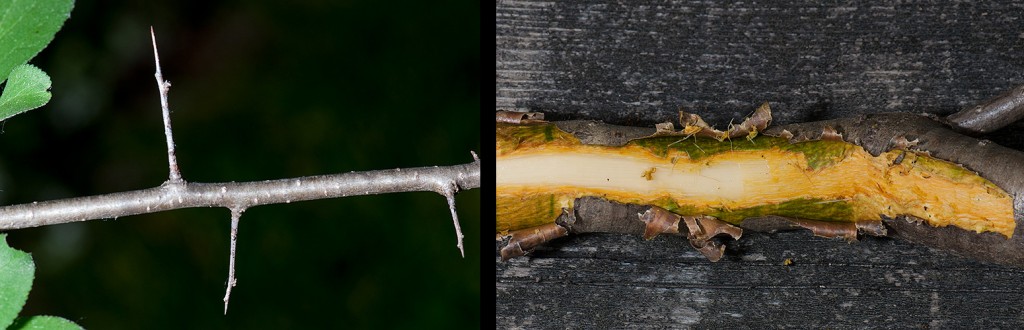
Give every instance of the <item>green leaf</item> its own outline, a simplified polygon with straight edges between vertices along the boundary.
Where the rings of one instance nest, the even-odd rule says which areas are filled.
[[[0,98],[0,121],[7,119],[17,114],[43,106],[50,100],[51,96],[49,90],[51,83],[49,76],[44,72],[36,67],[29,64],[25,64],[15,68],[12,72]]]
[[[26,302],[32,283],[34,275],[34,264],[29,254],[9,247],[6,241],[6,234],[0,234],[0,329],[5,329],[11,324]]]
[[[14,68],[26,63],[40,52],[54,37],[56,33],[68,18],[73,7],[74,0],[0,0],[0,82],[6,79]]]
[[[49,77],[45,72],[34,66],[29,64],[25,64],[15,68],[12,72],[0,98],[0,120],[4,120],[20,113],[40,107],[48,102],[51,97],[49,90],[51,86],[51,82]]]
[[[73,322],[63,318],[52,316],[33,316],[29,317],[20,317],[8,330],[78,330],[83,329],[81,326]]]

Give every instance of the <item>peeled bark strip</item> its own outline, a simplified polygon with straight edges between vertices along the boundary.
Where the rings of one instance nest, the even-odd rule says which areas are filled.
[[[499,122],[518,124],[525,122],[534,121],[543,121],[544,117],[543,113],[533,112],[526,112],[504,111],[497,111],[496,116],[496,121]]]
[[[688,230],[688,238],[692,246],[699,251],[712,262],[717,262],[724,254],[725,247],[720,241],[714,240],[714,237],[724,234],[729,236],[733,239],[739,239],[742,235],[742,229],[709,216],[684,216],[683,218]]]
[[[741,224],[744,228],[766,232],[772,232],[780,230],[799,229],[806,229],[812,232],[815,236],[827,238],[842,238],[848,241],[856,241],[859,232],[858,229],[862,227],[867,229],[867,233],[874,235],[880,232],[878,228],[882,221],[837,222],[794,218],[790,218],[774,216],[762,217],[745,219]],[[884,234],[884,229],[880,231]]]
[[[728,235],[734,239],[739,239],[742,235],[742,229],[719,220],[713,217],[707,216],[683,216],[684,220],[689,230],[689,237],[693,240],[706,241],[722,234]]]
[[[768,126],[771,120],[770,107],[766,101],[756,109],[753,114],[738,125],[732,125],[725,131],[718,130],[710,126],[698,115],[680,111],[680,117],[679,122],[684,126],[680,134],[688,136],[694,136],[714,138],[720,141],[733,138],[744,137],[750,139],[754,137]]]
[[[837,141],[843,141],[842,134],[837,132],[835,129],[829,126],[825,126],[818,140]]]
[[[675,234],[679,234],[679,223],[681,216],[672,213],[660,207],[652,207],[643,213],[638,215],[641,221],[645,223],[645,230],[643,236],[645,240],[651,240],[659,234],[666,233]]]
[[[861,233],[872,236],[877,236],[879,237],[886,236],[888,232],[887,231],[883,221],[863,221],[859,222],[855,222],[855,226],[859,233]]]
[[[508,242],[501,250],[502,259],[506,260],[510,258],[524,255],[538,246],[544,243],[559,237],[563,237],[568,235],[568,231],[564,226],[553,223],[543,225],[530,228],[512,231],[508,237]]]

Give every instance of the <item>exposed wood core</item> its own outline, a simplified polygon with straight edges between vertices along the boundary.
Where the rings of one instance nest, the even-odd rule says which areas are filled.
[[[554,221],[563,207],[571,207],[572,201],[582,196],[595,196],[618,202],[659,206],[681,215],[708,215],[737,225],[745,218],[768,215],[843,222],[878,221],[883,216],[911,215],[933,226],[954,226],[977,232],[991,231],[1010,237],[1014,229],[1012,199],[1007,193],[987,180],[960,166],[913,151],[893,150],[874,157],[859,146],[840,141],[810,141],[791,143],[785,138],[765,137],[719,141],[710,138],[658,137],[636,140],[622,147],[585,145],[550,124],[531,125],[499,125],[496,168],[498,231],[516,230]]]

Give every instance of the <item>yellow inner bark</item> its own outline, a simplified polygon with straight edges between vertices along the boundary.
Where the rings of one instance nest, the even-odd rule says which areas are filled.
[[[585,196],[595,196],[623,203],[650,204],[664,203],[667,199],[678,205],[686,205],[698,209],[738,210],[796,200],[815,200],[819,203],[839,203],[851,210],[849,219],[822,219],[818,220],[849,221],[879,220],[881,216],[912,215],[934,226],[952,225],[977,232],[993,231],[1010,237],[1014,229],[1012,200],[1008,194],[990,182],[959,166],[911,151],[893,150],[875,157],[855,145],[832,164],[814,169],[809,166],[804,153],[778,149],[726,151],[694,160],[684,152],[670,150],[666,156],[653,155],[648,149],[636,146],[610,147],[564,143],[500,152],[496,162],[496,186],[499,199],[517,196],[553,196],[547,204],[554,208],[568,207],[573,199]],[[499,230],[517,229],[515,225],[501,224],[503,211],[507,219],[522,211],[505,210],[499,205]],[[523,206],[507,205],[510,209]]]

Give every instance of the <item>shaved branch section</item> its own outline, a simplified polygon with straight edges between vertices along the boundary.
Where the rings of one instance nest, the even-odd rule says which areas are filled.
[[[709,216],[741,227],[745,219],[769,216],[851,223],[879,223],[882,217],[913,216],[934,227],[953,226],[975,232],[993,232],[1011,238],[1015,228],[1011,196],[991,182],[960,166],[912,150],[894,149],[874,156],[860,147],[837,138],[799,142],[780,137],[760,136],[720,141],[717,136],[701,137],[694,134],[670,136],[659,134],[614,147],[582,144],[577,138],[549,123],[497,124],[497,233],[500,238],[511,232],[550,224],[573,207],[576,199],[592,196],[619,203],[656,206],[682,216]]]

